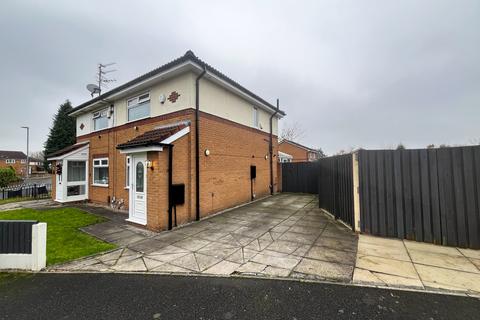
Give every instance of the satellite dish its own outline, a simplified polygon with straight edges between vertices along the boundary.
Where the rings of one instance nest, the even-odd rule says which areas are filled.
[[[94,84],[88,84],[86,87],[89,92],[90,92],[92,97],[93,97],[94,94],[100,94],[101,90],[100,92],[100,87],[98,85]]]

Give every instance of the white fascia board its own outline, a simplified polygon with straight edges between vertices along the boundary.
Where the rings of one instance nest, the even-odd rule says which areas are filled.
[[[47,161],[60,160],[62,160],[75,154],[79,152],[85,151],[89,149],[89,142],[88,142],[84,144],[86,145],[85,146],[78,149],[72,151],[66,154],[60,156],[49,158],[47,158]],[[83,156],[82,159],[83,161]],[[85,160],[87,160],[86,158]],[[87,157],[88,159],[88,156]]]
[[[151,147],[132,148],[125,149],[121,150],[120,151],[121,154],[130,154],[147,152],[151,151],[155,151],[159,152],[163,151],[163,147],[161,146],[149,146]]]
[[[182,129],[176,133],[166,139],[160,142],[163,144],[170,144],[180,138],[184,136],[190,132],[190,128],[188,125],[187,127]]]
[[[279,151],[278,152],[279,157],[283,157],[293,159],[293,156],[289,154]]]

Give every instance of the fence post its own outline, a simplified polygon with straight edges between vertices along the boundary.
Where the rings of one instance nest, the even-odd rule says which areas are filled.
[[[352,172],[353,178],[353,189],[354,211],[354,215],[353,228],[355,232],[361,232],[360,223],[361,216],[360,207],[359,184],[359,156],[360,152],[357,151],[352,154],[352,164],[353,168]]]

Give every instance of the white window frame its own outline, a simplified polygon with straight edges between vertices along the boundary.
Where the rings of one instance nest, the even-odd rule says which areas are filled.
[[[141,94],[129,99],[127,99],[127,115],[126,113],[127,118],[127,122],[132,122],[151,117],[151,101],[150,92],[145,92]],[[146,103],[150,104],[149,105],[149,111],[147,116],[141,118],[130,120],[129,117],[129,110],[140,106]],[[140,99],[142,97],[146,95],[147,97]]]
[[[92,126],[93,132],[103,130],[109,128],[109,117],[108,112],[109,114],[109,109],[107,108],[100,110],[92,113]],[[98,128],[100,129],[95,128],[95,119],[103,118],[104,116],[107,120],[107,126],[103,128]]]
[[[253,127],[258,128],[259,128],[259,112],[257,107],[255,106],[253,106]]]
[[[69,200],[79,198],[86,198],[88,194],[88,162],[87,160],[83,160],[67,159],[69,160],[64,160],[64,164],[66,161],[65,167],[62,169],[65,170],[66,168],[66,182],[65,195],[67,200]],[[72,181],[68,181],[68,163],[70,162],[84,162],[85,164],[85,178],[84,180]],[[83,185],[85,189],[85,193],[81,195],[78,195],[68,196],[68,187],[75,186],[81,186]]]
[[[92,165],[92,186],[108,187],[109,185],[110,184],[95,183],[95,168],[109,168],[109,158],[107,157],[103,157],[105,158],[93,158]],[[103,164],[104,161],[106,161],[106,164]],[[110,173],[108,169],[108,176],[109,174]],[[98,164],[95,163],[98,161]]]
[[[131,171],[130,173],[131,167],[131,156],[126,156],[125,163],[125,189],[130,189],[130,179]]]
[[[26,159],[21,159],[21,164],[25,164],[26,163]]]
[[[6,164],[15,164],[16,162],[16,160],[14,159],[7,159],[5,160]]]

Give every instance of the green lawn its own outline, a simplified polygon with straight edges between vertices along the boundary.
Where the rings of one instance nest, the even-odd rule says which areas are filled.
[[[76,259],[85,256],[112,249],[116,246],[97,239],[77,229],[78,228],[105,221],[106,219],[86,212],[76,208],[62,208],[43,211],[31,209],[24,209],[0,212],[0,220],[36,220],[47,223],[47,265],[50,265]]]

